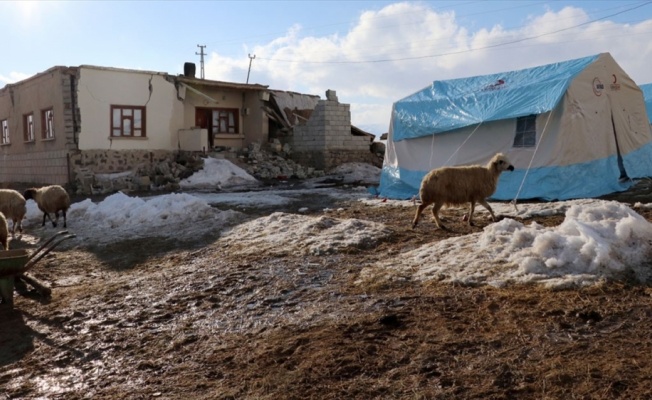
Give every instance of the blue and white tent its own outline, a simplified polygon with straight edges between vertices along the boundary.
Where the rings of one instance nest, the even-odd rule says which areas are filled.
[[[596,197],[625,190],[633,184],[632,179],[652,176],[652,135],[641,90],[607,52],[598,55],[521,70],[489,75],[435,82],[424,89],[394,103],[392,113],[379,189],[380,196],[405,200],[418,194],[421,179],[432,169],[445,166],[485,164],[498,152],[506,154],[515,167],[515,171],[502,173],[493,200],[533,199],[558,200]]]
[[[652,83],[650,83],[646,84],[640,85],[641,90],[642,90],[646,107],[647,111],[648,120],[652,125]]]

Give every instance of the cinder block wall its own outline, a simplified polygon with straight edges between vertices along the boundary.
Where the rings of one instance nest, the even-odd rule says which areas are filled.
[[[32,152],[20,154],[9,154],[3,155],[0,164],[0,181],[6,183],[10,182],[17,183],[31,183],[37,185],[55,184],[64,185],[68,184],[68,159],[66,150],[56,150],[52,151],[46,151]]]
[[[370,162],[375,158],[370,149],[371,143],[367,137],[361,136],[355,136],[351,134],[351,122],[350,105],[339,103],[335,91],[329,90],[326,94],[326,100],[320,100],[306,124],[294,127],[292,142],[293,151],[292,156],[294,161],[304,165],[326,170],[348,162]]]

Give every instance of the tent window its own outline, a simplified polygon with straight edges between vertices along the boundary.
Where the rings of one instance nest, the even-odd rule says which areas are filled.
[[[516,147],[534,147],[536,143],[536,115],[531,115],[524,117],[518,117],[516,123],[516,131],[513,146]]]

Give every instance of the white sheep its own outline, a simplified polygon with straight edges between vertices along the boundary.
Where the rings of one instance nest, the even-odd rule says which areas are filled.
[[[59,217],[59,211],[61,211],[63,216],[63,228],[67,227],[66,213],[71,203],[70,197],[64,188],[58,185],[51,185],[43,187],[27,189],[24,193],[24,197],[26,200],[33,199],[44,214],[43,219],[42,226],[44,226],[47,218],[52,222],[53,227],[56,227]],[[51,219],[50,213],[55,213],[55,219]]]
[[[504,154],[500,153],[494,156],[485,167],[476,165],[472,166],[443,167],[430,171],[422,180],[419,194],[422,202],[418,207],[414,218],[412,228],[416,227],[420,215],[427,206],[433,204],[432,212],[437,226],[441,229],[448,229],[442,225],[439,216],[439,211],[443,205],[461,205],[470,203],[468,218],[468,224],[473,226],[472,219],[476,202],[482,205],[491,213],[492,221],[496,221],[495,215],[486,200],[490,196],[495,192],[498,179],[501,173],[506,170],[513,171],[513,167]]]
[[[0,211],[6,218],[12,220],[12,227],[11,232],[13,236],[17,230],[22,233],[23,232],[22,221],[25,217],[26,213],[26,201],[22,194],[15,190],[11,189],[0,189]]]

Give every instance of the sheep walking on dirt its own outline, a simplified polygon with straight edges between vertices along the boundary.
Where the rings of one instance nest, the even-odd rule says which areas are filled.
[[[66,213],[71,203],[70,197],[64,188],[58,185],[53,185],[44,187],[27,189],[24,193],[24,197],[26,200],[33,199],[44,214],[43,219],[42,226],[45,226],[47,217],[52,223],[53,227],[56,227],[59,217],[59,213],[61,210],[63,217],[63,228],[67,227]],[[53,220],[49,213],[54,213],[55,219]]]
[[[431,204],[433,204],[432,212],[437,226],[441,229],[448,229],[443,226],[439,217],[439,211],[443,205],[461,205],[470,203],[468,218],[468,224],[473,225],[472,218],[476,203],[483,205],[490,213],[493,221],[497,220],[486,199],[495,192],[498,179],[501,173],[506,170],[513,171],[513,167],[504,154],[500,153],[494,156],[485,167],[477,166],[444,167],[432,170],[422,180],[419,194],[422,202],[417,208],[412,227],[414,229],[423,210]]]
[[[11,232],[14,236],[17,228],[19,232],[23,233],[22,222],[26,214],[26,201],[22,194],[15,190],[11,189],[0,189],[0,212],[4,215],[7,220],[12,220],[12,227]]]

